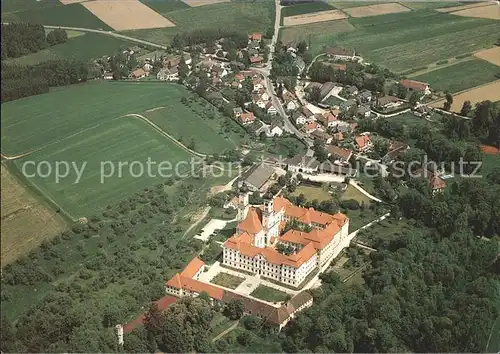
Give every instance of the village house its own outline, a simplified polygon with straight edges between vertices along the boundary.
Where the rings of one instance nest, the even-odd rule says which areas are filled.
[[[397,141],[392,141],[389,145],[387,153],[382,158],[382,163],[386,165],[390,165],[396,161],[403,153],[409,149],[409,145],[405,143]]]
[[[130,76],[131,79],[136,80],[143,78],[147,76],[148,76],[148,74],[144,69],[140,68],[133,71]]]
[[[327,160],[320,164],[320,165],[318,169],[319,173],[325,173],[343,176],[355,177],[357,173],[357,170],[346,164],[345,165],[341,165],[333,162],[329,160]]]
[[[290,111],[297,109],[299,105],[298,104],[294,95],[288,91],[285,91],[282,96],[287,110]]]
[[[431,93],[429,84],[417,81],[406,79],[400,81],[400,84],[409,90],[413,91],[420,92],[427,95]]]
[[[401,105],[403,103],[397,97],[393,96],[384,96],[377,99],[376,106],[377,107],[381,109],[386,109],[395,108]]]
[[[314,121],[309,121],[311,122],[305,122],[307,123],[303,125],[301,129],[307,134],[309,134],[321,128],[321,127],[318,123]]]
[[[342,132],[335,132],[332,136],[333,138],[332,143],[338,143],[344,140],[344,137]]]
[[[358,105],[357,104],[356,100],[352,99],[347,99],[349,100],[343,101],[340,103],[340,107],[343,111],[347,111],[353,107]]]
[[[433,195],[435,195],[443,192],[446,187],[446,183],[439,175],[438,171],[437,171],[434,166],[429,165],[422,168],[414,172],[412,177],[417,178],[423,178],[427,179],[428,183]]]
[[[243,111],[241,107],[235,107],[234,109],[233,107],[233,112],[234,118],[240,118],[241,114],[243,114]]]
[[[306,120],[306,122],[312,122],[316,120],[316,118],[312,111],[305,106],[302,106],[301,109],[302,114],[305,116]]]
[[[360,103],[368,103],[372,101],[373,96],[371,92],[371,91],[364,89],[359,93],[358,97],[357,97]]]
[[[268,101],[265,107],[267,114],[271,115],[275,115],[277,114],[277,110],[274,106],[271,101]]]
[[[246,112],[240,114],[239,119],[242,125],[249,125],[254,123],[255,121],[255,117],[253,113],[254,112]]]
[[[308,156],[302,155],[297,155],[292,158],[288,159],[286,163],[288,170],[295,173],[307,173],[311,174],[316,173],[320,164],[315,157]]]
[[[258,55],[259,56],[254,56],[250,57],[250,60],[251,64],[261,64],[264,60],[264,58],[263,57]]]
[[[258,91],[264,88],[264,83],[262,78],[258,77],[257,77],[252,80],[253,86],[253,91]]]
[[[373,145],[369,136],[367,135],[360,135],[355,138],[355,140],[356,146],[359,152],[364,152],[371,148]]]
[[[344,164],[348,163],[354,153],[351,150],[342,148],[337,146],[336,146],[331,145],[327,147],[327,150],[330,160],[337,164]]]
[[[157,74],[157,78],[158,80],[167,81],[175,81],[179,79],[178,67],[171,67],[170,69],[168,68],[161,68]]]
[[[113,77],[113,73],[109,71],[105,71],[103,75],[103,78],[106,80],[111,80],[115,77]]]
[[[326,113],[321,115],[321,114],[317,116],[317,120],[325,127],[328,128],[332,128],[336,126],[338,118],[338,116],[340,112],[339,110],[333,110],[331,111]]]
[[[347,49],[340,47],[331,47],[326,50],[327,54],[330,58],[340,60],[353,60],[355,55],[355,54],[354,50]]]
[[[371,110],[369,107],[362,105],[358,107],[358,116],[359,116],[363,118],[369,118],[371,115]]]
[[[264,101],[262,97],[258,93],[254,93],[250,96],[252,96],[252,103],[256,105],[260,108],[264,109],[266,105],[266,101]]]
[[[262,39],[262,34],[260,33],[253,33],[248,36],[250,42],[251,41],[261,41]]]
[[[256,191],[265,192],[269,184],[270,179],[275,176],[275,172],[274,168],[263,163],[260,164],[255,164],[238,179],[238,185],[241,189],[241,187],[245,186],[252,192]]]
[[[350,96],[354,96],[358,94],[358,88],[355,86],[347,86],[345,89],[345,90]]]
[[[333,138],[332,136],[325,132],[318,130],[316,130],[312,132],[311,135],[314,139],[318,139],[319,140],[325,144],[329,144],[332,142]]]
[[[298,110],[292,113],[292,118],[295,122],[296,125],[302,125],[306,123],[306,118],[302,112]]]
[[[281,136],[284,132],[282,124],[279,122],[273,122],[270,126],[268,132],[266,132],[266,134],[268,137]]]
[[[214,65],[211,70],[212,74],[212,75],[217,77],[222,78],[228,75],[228,70],[219,65]]]
[[[143,66],[144,71],[149,72],[153,69],[153,65],[152,65],[149,63],[145,63]]]

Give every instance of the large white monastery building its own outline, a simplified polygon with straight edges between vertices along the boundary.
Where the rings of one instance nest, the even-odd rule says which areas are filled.
[[[348,232],[349,220],[347,216],[341,213],[331,214],[323,213],[311,208],[304,208],[293,205],[289,200],[281,196],[266,201],[262,207],[250,207],[248,203],[248,195],[241,194],[239,198],[238,213],[241,220],[236,229],[236,233],[224,243],[222,263],[227,266],[258,274],[279,282],[296,287],[300,285],[315,269],[320,268],[339,254],[344,248],[349,246]],[[289,246],[294,250],[289,256],[279,252],[276,248],[278,244]],[[298,229],[309,229],[309,232],[290,229],[282,234],[288,221],[295,221]]]

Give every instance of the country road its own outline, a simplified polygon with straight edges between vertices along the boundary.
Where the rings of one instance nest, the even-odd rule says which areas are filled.
[[[66,30],[71,30],[76,31],[87,32],[98,33],[110,36],[127,40],[138,43],[161,49],[167,49],[167,46],[162,45],[135,38],[109,31],[85,28],[60,26],[44,25],[45,28],[51,29],[55,29],[60,28]]]
[[[276,108],[279,114],[283,119],[284,129],[290,133],[294,134],[306,143],[308,150],[307,154],[309,155],[313,154],[311,148],[313,144],[312,140],[304,133],[297,129],[288,116],[281,102],[277,96],[271,81],[269,77],[273,58],[279,34],[281,18],[281,11],[282,7],[280,4],[280,0],[275,0],[276,12],[273,37],[271,41],[268,62],[264,68],[251,68],[264,76],[266,89],[267,93],[271,98],[273,104]]]

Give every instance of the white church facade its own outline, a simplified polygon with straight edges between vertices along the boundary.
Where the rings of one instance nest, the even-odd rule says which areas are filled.
[[[337,256],[344,248],[349,246],[348,232],[349,226],[349,218],[343,213],[329,214],[317,211],[312,208],[304,208],[293,205],[290,201],[282,196],[278,196],[271,200],[266,200],[263,206],[257,207],[250,207],[248,203],[248,197],[242,194],[239,198],[238,215],[241,221],[237,226],[235,234],[223,244],[223,253],[222,264],[230,267],[257,274],[296,288],[316,269],[320,268]],[[293,225],[297,225],[297,230],[293,229],[283,232],[288,221],[293,221]],[[285,246],[289,250],[286,254],[278,251],[278,244],[282,250]]]

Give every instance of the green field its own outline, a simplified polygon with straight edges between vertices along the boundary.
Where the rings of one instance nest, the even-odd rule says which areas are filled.
[[[173,37],[178,33],[188,32],[201,29],[217,29],[232,30],[243,33],[264,32],[274,24],[274,2],[266,1],[258,4],[239,2],[223,3],[206,6],[195,7],[165,12],[160,12],[162,15],[175,23],[177,27],[154,29],[150,29],[126,31],[122,33],[132,37],[138,38],[164,45],[169,45]]]
[[[320,11],[324,11],[333,10],[332,6],[325,2],[315,2],[313,3],[305,3],[294,5],[286,6],[281,9],[281,13],[282,17],[294,16],[299,15],[317,12]]]
[[[205,101],[199,101],[191,102],[189,107],[180,103],[179,100],[168,100],[160,109],[145,113],[144,115],[172,136],[187,145],[194,141],[196,151],[209,154],[223,151],[225,149],[233,149],[237,147],[242,137],[245,133],[241,127],[235,122],[224,117],[213,107]],[[233,130],[226,132],[223,122],[227,122]],[[234,130],[240,132],[241,135],[235,134]],[[200,102],[204,102],[204,106],[200,106]]]
[[[317,200],[321,202],[322,201],[331,200],[332,196],[328,193],[328,190],[326,190],[321,187],[316,187],[305,185],[299,185],[296,189],[292,195],[294,196],[298,196],[302,193],[308,201],[310,201]]]
[[[432,89],[439,91],[448,91],[454,93],[487,83],[499,79],[494,75],[500,75],[500,67],[486,61],[478,59],[473,59],[435,70],[429,72],[412,78],[416,80],[429,83]]]
[[[401,4],[407,7],[415,10],[426,9],[434,9],[450,7],[464,5],[464,3],[449,1],[451,2],[435,1],[428,1],[426,2],[398,2]]]
[[[28,10],[36,10],[47,7],[64,6],[59,1],[49,0],[2,0],[1,3],[2,20],[5,15],[16,12]]]
[[[311,50],[313,55],[321,53],[329,46],[341,46],[352,48],[368,62],[372,62],[399,72],[418,67],[488,47],[496,42],[500,28],[500,21],[455,16],[430,10],[415,11],[363,18],[352,18],[348,21],[357,30],[345,31],[340,33],[327,30],[321,31],[321,26],[313,25],[300,26],[302,32],[310,33]],[[285,29],[281,37],[289,40],[303,38],[301,31],[296,30],[290,31]],[[316,31],[308,30],[310,26],[316,27]]]
[[[111,56],[121,49],[135,45],[135,43],[129,41],[106,35],[97,33],[84,33],[84,34],[70,38],[67,42],[50,47],[41,51],[17,58],[5,60],[8,62],[23,65],[31,65],[59,58],[71,59],[72,58],[84,60],[101,57],[105,55]]]
[[[24,153],[48,146],[65,138],[82,132],[95,126],[129,113],[143,113],[147,110],[169,104],[172,108],[172,115],[176,114],[175,108],[180,107],[181,112],[185,112],[179,99],[189,94],[182,85],[159,83],[118,83],[97,81],[85,84],[56,89],[50,93],[26,98],[2,104],[1,108],[2,118],[2,153],[9,155],[15,155]],[[193,114],[185,117],[186,121],[198,118]]]
[[[125,117],[109,121],[30,155],[14,161],[20,171],[27,161],[33,161],[37,164],[41,161],[46,161],[55,166],[56,161],[65,161],[74,162],[79,166],[87,162],[80,181],[76,182],[77,172],[70,172],[67,178],[56,181],[53,176],[45,178],[37,175],[33,178],[28,178],[30,183],[50,200],[54,202],[67,214],[74,219],[89,215],[98,210],[102,210],[108,205],[118,203],[126,197],[145,188],[166,180],[166,176],[159,175],[157,168],[153,164],[152,173],[148,175],[146,167],[146,162],[149,158],[158,164],[166,160],[173,165],[180,161],[190,161],[191,155],[181,148],[174,144],[144,122],[132,117]],[[143,166],[145,172],[141,174],[141,168],[137,162],[132,169],[125,165],[121,170],[118,165],[121,161],[131,163],[138,160]],[[35,169],[27,164],[25,171],[29,175],[35,174]],[[114,167],[114,174],[108,179],[101,179],[102,173],[112,175],[111,163]],[[183,166],[178,172],[185,172],[188,166]]]
[[[326,33],[334,33],[339,34],[345,32],[354,31],[356,28],[347,20],[336,20],[334,21],[328,21],[305,25],[288,27],[280,29],[280,40],[284,43],[303,40],[308,41],[311,37],[311,41],[315,40]],[[321,51],[313,47],[312,49],[316,55]]]
[[[189,5],[180,0],[139,0],[143,3],[154,10],[159,13],[166,13],[182,9],[189,8]]]
[[[113,30],[80,4],[69,4],[71,5],[42,7],[24,11],[13,12],[2,16],[2,21],[17,22],[27,22],[48,25],[60,26],[77,27],[97,29],[108,30]],[[27,0],[19,0],[19,2],[23,2]]]
[[[355,7],[359,7],[373,5],[380,4],[380,2],[360,1],[349,2],[348,0],[347,2],[332,0],[328,0],[328,3],[334,7],[338,9],[341,9]]]

